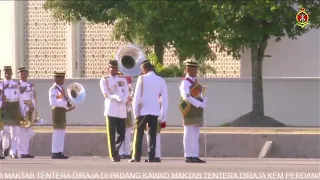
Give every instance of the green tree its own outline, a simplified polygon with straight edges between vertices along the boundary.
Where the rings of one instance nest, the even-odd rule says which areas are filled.
[[[216,37],[222,49],[237,58],[239,58],[241,53],[245,48],[249,48],[251,52],[252,74],[252,111],[240,117],[228,124],[232,126],[285,126],[285,125],[268,116],[265,116],[264,109],[263,87],[262,72],[262,66],[265,55],[265,50],[268,44],[268,40],[273,37],[279,42],[284,36],[293,39],[304,34],[313,28],[319,28],[320,22],[320,8],[319,1],[315,0],[293,0],[289,1],[277,0],[254,0],[250,1],[220,1],[213,6],[213,14],[220,17],[216,18],[214,23],[218,24]],[[299,7],[294,7],[298,5],[304,7],[310,16],[310,23],[306,28],[297,27],[296,16],[299,11]]]
[[[95,23],[105,23],[115,25],[114,31],[115,37],[119,40],[122,36],[128,41],[134,43],[136,42],[145,47],[153,49],[159,63],[163,66],[163,57],[165,48],[169,45],[173,45],[180,60],[180,65],[187,58],[194,58],[198,60],[207,59],[213,59],[213,55],[208,45],[210,41],[208,37],[208,28],[212,29],[211,22],[208,18],[212,18],[210,3],[202,3],[199,1],[190,1],[186,2],[165,0],[153,1],[132,1],[126,0],[122,1],[104,0],[84,0],[80,1],[76,0],[47,0],[44,5],[44,8],[52,13],[53,17],[70,22],[79,21],[85,18],[87,21]]]

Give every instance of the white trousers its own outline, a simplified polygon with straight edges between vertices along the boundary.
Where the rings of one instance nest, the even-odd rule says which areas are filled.
[[[187,125],[189,126],[184,126],[184,134],[183,138],[184,152],[184,156],[187,157],[199,157],[199,144],[200,128],[202,127],[197,126],[189,125],[191,126]]]
[[[157,133],[156,138],[156,144],[155,157],[160,158],[161,158],[161,137],[160,133]],[[146,133],[147,142],[149,145],[149,137],[148,133]]]
[[[16,155],[18,153],[19,137],[20,130],[20,126],[4,126],[3,133],[3,139],[11,140],[11,144],[9,154],[12,155]],[[3,151],[5,147],[4,143],[6,142],[3,140],[2,143]]]
[[[21,127],[20,129],[19,140],[18,153],[19,155],[26,154],[24,155],[29,154],[29,146],[31,138],[36,134],[33,130],[32,128],[27,128]]]
[[[52,136],[52,153],[56,153],[63,152],[64,150],[65,131],[65,129],[54,129]]]
[[[131,152],[131,148],[132,132],[132,127],[128,127],[127,129],[126,127],[125,139],[121,146],[119,150],[119,154],[122,155],[129,155],[131,154],[130,150]]]

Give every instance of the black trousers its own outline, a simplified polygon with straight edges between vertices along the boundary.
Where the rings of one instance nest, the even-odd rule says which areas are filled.
[[[158,120],[158,116],[151,115],[148,115],[144,116],[139,116],[137,120],[135,125],[136,125],[134,134],[133,145],[133,153],[132,155],[133,159],[141,161],[142,142],[143,142],[144,131],[146,127],[146,124],[148,124],[148,128],[147,133],[149,134],[149,138],[148,151],[149,160],[154,160],[155,156],[156,143],[156,139]]]
[[[107,133],[107,138],[108,144],[109,156],[110,158],[114,158],[119,156],[119,154],[118,152],[125,138],[125,118],[112,117],[108,116],[107,117],[106,123]]]

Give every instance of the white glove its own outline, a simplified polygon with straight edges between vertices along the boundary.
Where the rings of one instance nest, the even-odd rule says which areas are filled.
[[[158,123],[160,123],[164,122],[164,118],[161,116],[159,116],[158,119]]]
[[[120,102],[121,100],[121,98],[117,95],[111,95],[110,98],[112,100]]]
[[[206,109],[207,107],[208,106],[204,103],[201,103],[199,107],[203,109]]]

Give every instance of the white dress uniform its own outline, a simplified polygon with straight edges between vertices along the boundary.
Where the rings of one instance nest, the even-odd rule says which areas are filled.
[[[4,150],[7,147],[4,147],[8,139],[10,139],[11,143],[10,150],[9,152],[10,156],[16,156],[18,152],[19,140],[20,126],[20,122],[21,118],[20,120],[17,114],[17,119],[15,119],[15,123],[14,125],[9,122],[5,120],[5,116],[4,119],[4,127],[2,135],[3,135],[3,140],[2,145]],[[4,79],[6,80],[2,82],[0,87],[4,94],[6,98],[6,102],[11,103],[19,103],[20,93],[19,83],[17,81]],[[5,111],[2,113],[6,113]]]
[[[132,132],[132,130],[132,122],[130,121],[126,123],[131,123],[130,125],[127,124],[125,135],[125,139],[119,150],[119,154],[123,157],[121,158],[129,158],[129,157],[131,153],[130,151],[131,151]],[[133,119],[132,110],[132,104],[130,103],[128,104],[127,105],[127,116],[132,116],[127,118]],[[131,83],[129,84],[128,85],[129,89],[131,89],[131,91],[129,91],[129,97],[133,97],[133,88]]]
[[[115,76],[102,77],[100,80],[100,87],[101,91],[105,98],[105,102],[104,103],[105,107],[104,114],[106,117],[107,135],[109,156],[111,160],[115,162],[119,162],[120,158],[119,151],[125,139],[126,128],[125,125],[125,121],[127,117],[127,108],[126,104],[129,95],[129,91],[126,79],[117,75]]]
[[[50,106],[55,107],[63,108],[65,109],[69,108],[67,106],[68,101],[64,98],[62,94],[59,90],[59,88],[62,92],[64,88],[62,86],[55,84],[49,89],[49,100]],[[64,151],[65,132],[65,128],[54,128],[52,136],[52,153],[59,153]]]
[[[200,162],[204,162],[201,160],[199,160],[199,138],[201,126],[200,126],[196,124],[192,125],[184,125],[184,134],[183,138],[184,152],[184,156],[186,159],[186,161]],[[181,96],[184,100],[189,102],[192,105],[197,108],[200,108],[205,109],[206,107],[206,102],[202,102],[190,96],[190,88],[192,84],[187,79],[183,80],[179,88]],[[196,78],[191,77],[187,73],[186,78],[190,79],[192,82],[196,82]]]
[[[125,83],[122,87],[128,87],[127,83],[125,79],[125,78],[117,76],[110,76],[108,77],[102,77],[100,80],[100,88],[103,94],[106,97],[104,102],[105,108],[104,112],[104,116],[108,116],[122,118],[127,118],[127,110],[126,103],[129,95],[128,90],[128,88],[125,88],[119,87],[118,82],[121,81]]]
[[[144,132],[147,123],[150,128],[149,130],[151,141],[150,139],[148,151],[149,161],[151,162],[155,160],[156,137],[157,131],[158,121],[162,122],[166,122],[166,117],[168,106],[168,97],[167,86],[165,80],[159,76],[158,76],[152,71],[151,71],[144,75],[138,77],[133,100],[133,111],[134,119],[139,119],[135,124],[139,125],[135,130],[134,135],[132,160],[129,162],[139,162],[141,159],[141,149]],[[162,107],[159,106],[159,94],[162,98]],[[138,107],[142,104],[141,108]]]
[[[30,105],[28,105],[28,103],[32,103],[35,110],[36,108],[35,93],[35,89],[34,85],[28,82],[23,82],[25,81],[20,80],[20,85],[21,87],[25,87],[27,89],[20,95],[20,99],[21,113],[24,118],[27,116],[27,113],[30,109]],[[20,156],[23,155],[29,155],[29,146],[31,138],[36,134],[31,127],[28,128],[22,127],[20,129],[19,144],[18,153]],[[32,121],[35,119],[31,119]]]

